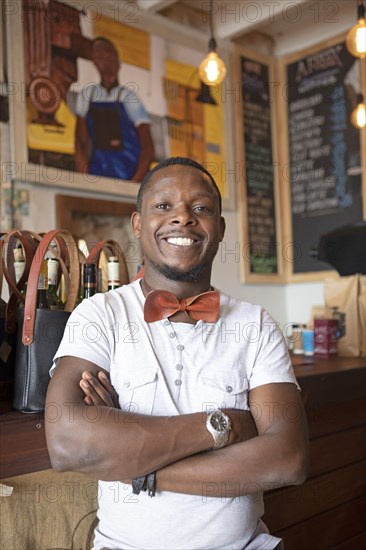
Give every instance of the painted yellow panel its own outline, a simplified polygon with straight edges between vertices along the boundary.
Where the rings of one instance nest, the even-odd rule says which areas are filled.
[[[199,162],[207,165],[217,184],[223,197],[227,196],[225,153],[224,122],[224,110],[219,91],[215,86],[214,98],[218,105],[203,104],[195,101],[195,96],[201,85],[198,75],[197,67],[181,63],[169,59],[164,61],[166,73],[164,83],[164,91],[167,102],[168,116],[175,120],[175,127],[172,119],[169,124],[169,134],[170,154],[174,156],[179,154],[190,157]],[[179,121],[185,121],[182,137],[179,137]]]
[[[112,41],[118,52],[120,60],[132,65],[140,67],[147,70],[151,70],[150,51],[150,34],[139,29],[126,25],[105,17],[97,17],[94,24],[94,37],[102,36]]]
[[[35,112],[29,102],[27,105],[27,129],[28,147],[31,149],[54,152],[73,155],[75,151],[75,132],[76,118],[71,112],[63,100],[55,114],[56,121],[64,126],[58,126],[35,123],[31,121],[35,118]]]
[[[180,84],[194,88],[200,89],[200,81],[198,75],[198,70],[196,67],[178,62],[168,59],[164,61],[165,63],[166,78]]]

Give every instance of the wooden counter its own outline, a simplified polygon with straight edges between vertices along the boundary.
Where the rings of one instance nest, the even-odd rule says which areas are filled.
[[[286,550],[357,550],[366,546],[366,358],[338,358],[310,360],[301,356],[294,356],[293,360],[295,372],[301,388],[308,421],[310,442],[310,464],[308,478],[304,485],[284,488],[265,494],[265,513],[264,520],[271,533],[276,534],[284,539]]]
[[[364,520],[366,511],[366,358],[344,358],[316,359],[294,355],[293,360],[295,372],[301,388],[309,426],[310,444],[310,467],[308,480],[301,486],[284,488],[265,494],[265,522],[272,533],[284,538],[286,550],[355,550],[366,545],[366,528]],[[0,416],[0,479],[51,468],[45,441],[43,415],[24,414],[14,411]]]

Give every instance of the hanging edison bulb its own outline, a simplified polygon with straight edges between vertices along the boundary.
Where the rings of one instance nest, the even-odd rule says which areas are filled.
[[[357,95],[357,104],[356,108],[352,111],[351,116],[351,121],[354,126],[358,128],[364,128],[366,125],[366,114],[364,98],[362,94]]]
[[[210,0],[208,8],[208,12],[210,28],[209,53],[205,59],[200,63],[198,71],[200,80],[208,86],[221,84],[225,78],[227,72],[225,65],[216,52],[216,41],[214,37],[213,18],[213,0]]]
[[[362,0],[358,7],[358,22],[348,33],[346,39],[346,44],[349,51],[353,56],[360,58],[366,58],[366,30],[365,11],[365,7]]]
[[[210,51],[206,58],[202,61],[199,67],[199,76],[202,82],[207,85],[217,85],[222,83],[225,78],[226,74],[226,68],[224,63],[215,51]]]

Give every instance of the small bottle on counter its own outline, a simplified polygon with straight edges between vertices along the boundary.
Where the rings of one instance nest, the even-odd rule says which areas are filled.
[[[111,290],[118,288],[120,286],[119,269],[119,261],[117,256],[111,256],[108,260],[107,268],[108,272],[108,291]]]
[[[58,295],[57,290],[58,271],[59,267],[59,261],[55,258],[48,258],[47,263],[48,261],[48,298],[49,304],[51,309],[59,310],[64,309],[64,304]]]
[[[48,299],[48,263],[46,259],[43,259],[42,262],[38,280],[37,301],[37,306],[36,304],[37,309],[49,309],[50,305]]]
[[[304,352],[303,346],[302,329],[302,325],[298,324],[293,324],[292,327],[292,352],[295,354],[303,354]]]
[[[97,293],[97,265],[93,263],[84,263],[83,285],[84,289],[83,298],[85,299],[89,298]]]

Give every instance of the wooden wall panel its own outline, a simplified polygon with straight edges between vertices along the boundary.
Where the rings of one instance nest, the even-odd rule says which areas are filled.
[[[294,524],[299,523],[340,505],[366,494],[366,460],[311,479],[302,485],[289,487],[266,494],[266,512],[263,519],[271,532],[282,530]]]
[[[286,550],[317,550],[334,549],[335,545],[341,541],[347,541],[360,534],[365,528],[366,506],[366,495],[362,497],[346,503],[314,517],[310,519],[278,532],[275,534],[284,540]],[[353,550],[359,547],[354,546]]]
[[[309,478],[323,473],[329,471],[329,467],[336,469],[341,467],[361,460],[366,459],[366,430],[365,426],[358,427],[328,435],[320,438],[314,439],[310,442],[310,459]]]

